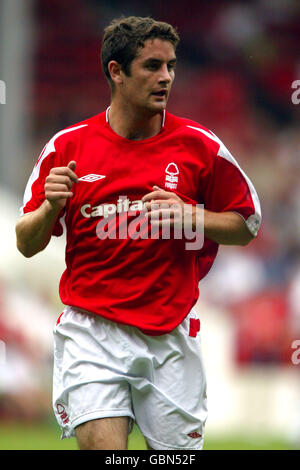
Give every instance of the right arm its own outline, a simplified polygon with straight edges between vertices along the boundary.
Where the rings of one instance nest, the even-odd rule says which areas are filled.
[[[60,167],[52,168],[45,181],[45,200],[37,210],[28,213],[19,219],[16,227],[17,249],[26,257],[31,257],[45,248],[48,244],[51,238],[52,232],[58,216],[61,210],[66,205],[67,199],[74,195],[71,191],[73,184],[77,182],[78,178],[74,172],[76,165],[75,161],[70,161],[67,167]]]

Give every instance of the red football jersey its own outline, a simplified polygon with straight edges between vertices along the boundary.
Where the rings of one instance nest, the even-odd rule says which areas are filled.
[[[26,188],[21,213],[25,214],[38,208],[45,199],[44,188],[45,179],[52,167],[65,166],[72,160],[76,161],[76,173],[80,180],[72,188],[74,195],[68,201],[56,222],[53,233],[56,237],[64,233],[60,218],[64,216],[67,232],[66,257],[66,269],[62,275],[60,283],[60,296],[63,303],[97,314],[116,322],[135,326],[151,336],[168,333],[181,323],[198,299],[198,283],[210,270],[219,246],[206,238],[202,249],[186,250],[186,239],[163,239],[159,237],[144,237],[138,227],[143,225],[143,219],[138,217],[142,210],[142,197],[152,190],[153,185],[175,192],[184,202],[192,204],[204,204],[206,209],[217,212],[234,211],[242,216],[251,232],[256,235],[261,219],[259,201],[254,187],[224,145],[212,132],[193,121],[180,118],[165,112],[161,131],[154,137],[139,141],[134,141],[121,137],[112,130],[108,122],[107,111],[57,133],[44,148],[35,166]],[[104,227],[110,219],[116,222],[115,226]]]

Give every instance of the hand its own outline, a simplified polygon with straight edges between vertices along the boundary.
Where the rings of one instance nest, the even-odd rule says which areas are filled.
[[[166,191],[157,186],[153,186],[153,191],[145,195],[142,199],[147,210],[146,216],[152,225],[161,227],[166,226],[182,228],[190,228],[194,225],[196,213],[196,207],[190,204],[185,204],[181,198],[176,194],[174,192]]]
[[[74,183],[77,183],[78,178],[74,171],[76,167],[76,161],[70,161],[66,167],[56,167],[51,169],[49,175],[46,177],[44,189],[45,189],[45,196],[46,200],[50,203],[53,209],[61,210],[65,206],[68,199],[73,196],[73,192],[71,190]]]

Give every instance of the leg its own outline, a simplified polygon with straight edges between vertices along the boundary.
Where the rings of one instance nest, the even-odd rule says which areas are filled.
[[[117,332],[118,325],[92,315],[85,315],[67,308],[54,331],[55,346],[54,353],[53,392],[53,409],[64,438],[76,436],[80,449],[126,449],[130,420],[135,418],[132,408],[130,388],[125,378],[126,358],[122,352],[119,357],[117,351],[121,349]]]
[[[181,449],[200,450],[203,446],[204,427],[207,415],[206,398],[206,380],[201,353],[201,342],[199,333],[196,337],[190,335],[190,319],[198,319],[192,311],[182,323],[168,335],[146,337],[140,333],[136,346],[145,343],[143,350],[139,353],[140,361],[136,364],[145,371],[143,379],[138,383],[132,385],[132,399],[136,422],[145,438],[148,446],[148,450],[162,450]]]
[[[75,432],[80,451],[81,450],[127,450],[128,438],[129,418],[125,416],[123,417],[103,418],[89,421],[79,425],[75,428]]]

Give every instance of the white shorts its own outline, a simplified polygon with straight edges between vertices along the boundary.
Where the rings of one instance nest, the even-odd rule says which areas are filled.
[[[67,306],[54,329],[53,407],[58,422],[62,429],[62,438],[74,436],[74,428],[87,421],[106,417],[128,416],[136,422],[150,447],[157,450],[174,449],[202,449],[204,428],[207,416],[206,395],[206,381],[201,352],[200,336],[196,329],[200,322],[196,313],[192,310],[182,323],[171,333],[159,336],[147,336],[136,328],[115,323],[96,315],[80,311]]]

